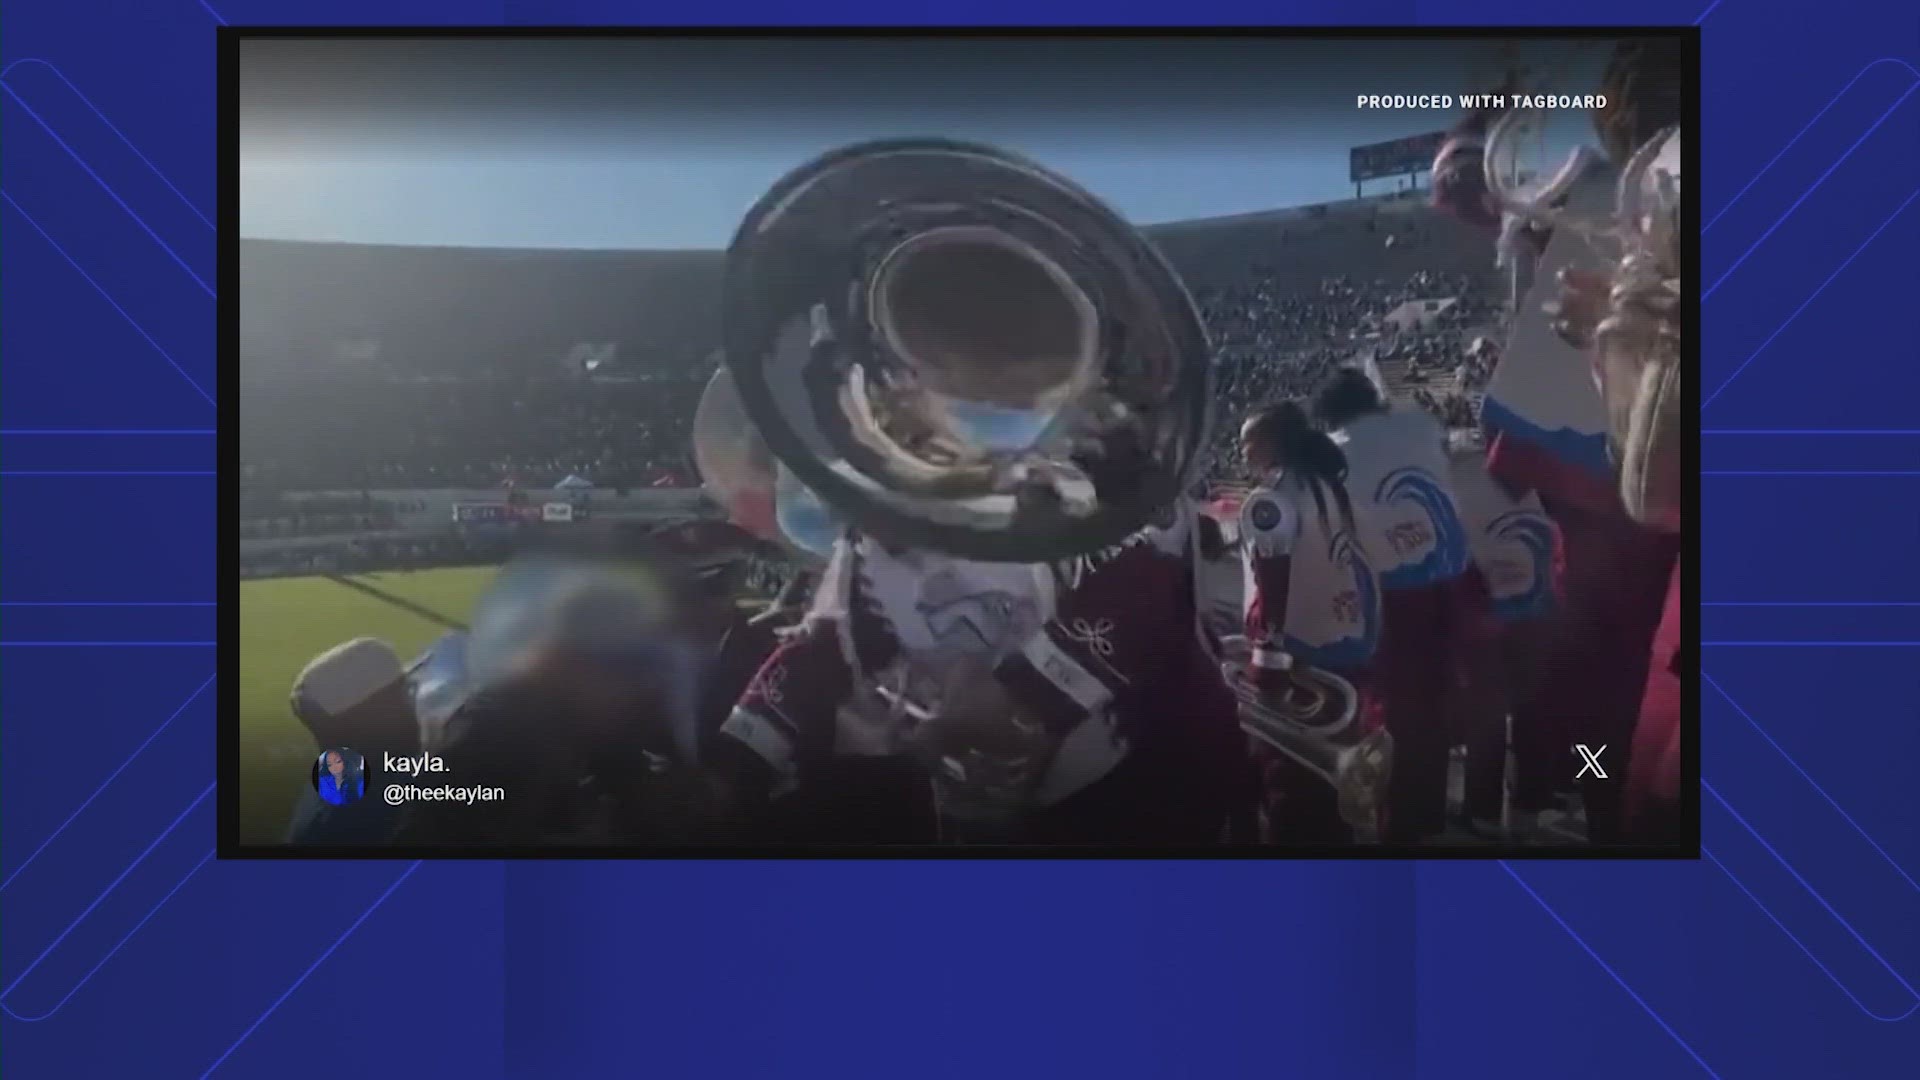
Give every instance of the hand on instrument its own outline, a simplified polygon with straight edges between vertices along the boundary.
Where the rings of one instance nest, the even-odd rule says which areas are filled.
[[[1568,344],[1582,351],[1590,349],[1594,340],[1594,332],[1609,310],[1610,283],[1605,276],[1589,271],[1566,268],[1558,273],[1559,295],[1545,307],[1552,320],[1552,328]]]

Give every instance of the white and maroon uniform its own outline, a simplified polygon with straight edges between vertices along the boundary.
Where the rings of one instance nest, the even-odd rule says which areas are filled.
[[[1561,724],[1539,707],[1537,692],[1540,649],[1548,618],[1557,606],[1558,531],[1533,492],[1517,500],[1488,473],[1483,456],[1472,453],[1453,456],[1453,482],[1474,562],[1464,587],[1457,592],[1456,668],[1452,715],[1454,738],[1467,746],[1465,805],[1469,817],[1483,821],[1500,821],[1509,790],[1516,810],[1550,809],[1566,751]],[[1513,776],[1507,776],[1508,749],[1512,749]]]
[[[1554,609],[1558,530],[1534,492],[1528,492],[1521,498],[1512,497],[1489,473],[1482,455],[1461,453],[1452,457],[1451,476],[1457,503],[1466,532],[1472,563],[1484,580],[1492,615],[1503,621],[1523,621],[1541,618]]]
[[[1331,435],[1346,455],[1359,540],[1379,573],[1385,617],[1374,683],[1386,725],[1395,744],[1387,813],[1387,838],[1404,842],[1437,836],[1446,827],[1446,779],[1451,733],[1444,706],[1456,666],[1453,641],[1461,588],[1469,586],[1470,547],[1453,492],[1442,427],[1426,413],[1406,408],[1363,415]]]
[[[1544,631],[1538,694],[1540,715],[1558,728],[1556,753],[1564,760],[1574,742],[1620,746],[1629,743],[1650,669],[1649,657],[1678,552],[1678,539],[1635,523],[1625,510],[1607,445],[1608,417],[1587,354],[1560,338],[1543,306],[1558,295],[1557,273],[1564,268],[1606,274],[1612,270],[1593,244],[1564,227],[1549,237],[1526,295],[1518,300],[1509,340],[1487,389],[1481,418],[1490,435],[1488,469],[1508,490],[1536,492],[1557,526],[1560,540],[1559,603]],[[1618,172],[1597,166],[1581,176],[1568,195],[1562,215],[1609,227],[1618,188]],[[1623,768],[1601,781],[1590,776],[1581,781],[1590,837],[1597,842],[1621,838]]]
[[[1564,735],[1553,752],[1564,758],[1571,742],[1621,745],[1632,729],[1650,667],[1648,659],[1679,548],[1676,539],[1641,527],[1625,513],[1607,446],[1608,417],[1586,354],[1557,335],[1543,306],[1559,294],[1558,272],[1569,268],[1604,275],[1612,270],[1597,246],[1571,228],[1529,232],[1527,245],[1516,244],[1511,219],[1504,225],[1489,193],[1483,151],[1490,114],[1469,116],[1454,133],[1433,169],[1434,204],[1499,237],[1502,259],[1532,264],[1515,277],[1513,326],[1480,411],[1489,442],[1488,469],[1508,490],[1535,492],[1559,529],[1558,605],[1538,634],[1540,684],[1533,689],[1540,716]],[[1578,174],[1555,215],[1588,223],[1595,229],[1612,229],[1620,174],[1597,163]],[[1619,781],[1583,780],[1590,837],[1615,840],[1620,830]],[[1651,678],[1667,677],[1656,657]]]
[[[1418,409],[1393,409],[1360,417],[1331,435],[1346,456],[1349,469],[1347,487],[1352,497],[1359,541],[1369,554],[1387,592],[1448,584],[1465,571],[1471,555],[1452,487],[1444,428],[1428,414]]]
[[[1249,654],[1246,680],[1268,700],[1285,700],[1303,666],[1334,673],[1351,686],[1357,699],[1352,720],[1325,730],[1284,723],[1280,731],[1257,728],[1252,754],[1261,778],[1263,833],[1271,841],[1341,843],[1355,841],[1357,822],[1342,811],[1341,791],[1349,785],[1340,762],[1351,755],[1345,748],[1376,734],[1382,722],[1371,686],[1374,657],[1380,640],[1382,606],[1376,574],[1352,531],[1326,515],[1338,513],[1331,492],[1324,493],[1326,514],[1300,481],[1276,471],[1242,502],[1239,529],[1245,573],[1244,597]]]
[[[1249,674],[1256,686],[1272,681],[1262,676],[1301,662],[1352,678],[1368,674],[1380,640],[1381,616],[1379,588],[1374,569],[1352,532],[1324,517],[1303,484],[1276,472],[1242,502],[1239,527],[1245,572],[1246,631],[1251,651]]]
[[[1037,773],[1028,781],[1019,839],[1046,842],[1204,841],[1217,838],[1225,816],[1221,784],[1203,771],[1237,738],[1233,704],[1193,628],[1189,564],[1167,551],[1175,537],[1148,533],[1112,551],[1061,566],[972,563],[924,554],[895,556],[871,540],[851,534],[836,548],[806,627],[771,656],[721,729],[787,781],[800,782],[809,765],[837,757],[886,753],[893,735],[875,719],[876,696],[922,702],[937,713],[939,692],[920,693],[920,676],[964,655],[986,671],[1018,715],[1014,726],[1033,733]]]

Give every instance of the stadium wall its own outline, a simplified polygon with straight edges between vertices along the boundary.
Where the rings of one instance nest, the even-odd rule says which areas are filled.
[[[289,494],[289,499],[368,496],[403,508],[394,515],[394,527],[353,534],[363,539],[403,538],[425,529],[443,529],[454,524],[456,505],[507,506],[510,493],[521,498],[525,505],[536,510],[554,504],[590,508],[591,519],[648,524],[669,524],[701,519],[723,519],[725,514],[699,489],[620,491],[613,489],[582,489],[564,492],[536,490],[472,489],[405,490],[385,489],[365,492],[315,491]],[[339,543],[341,535],[242,539],[242,554],[298,550],[304,547],[322,547]]]

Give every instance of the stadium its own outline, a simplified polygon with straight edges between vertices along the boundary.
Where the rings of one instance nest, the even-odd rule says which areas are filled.
[[[311,736],[288,711],[288,692],[305,662],[333,644],[358,635],[380,636],[411,656],[468,620],[495,567],[524,546],[597,520],[650,530],[724,516],[702,493],[691,458],[691,420],[719,344],[720,252],[454,249],[246,240],[242,242],[241,423],[242,842],[277,843],[313,756]],[[1242,413],[1269,400],[1305,393],[1336,366],[1370,364],[1395,398],[1429,408],[1466,440],[1476,437],[1476,402],[1488,368],[1487,342],[1503,340],[1505,294],[1484,238],[1409,193],[1149,228],[1196,298],[1215,350],[1219,496],[1236,495],[1230,433]],[[790,572],[775,552],[742,550],[741,598],[770,595]]]

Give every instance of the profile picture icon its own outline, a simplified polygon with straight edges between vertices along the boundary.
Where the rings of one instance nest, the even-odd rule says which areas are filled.
[[[323,801],[336,806],[344,806],[358,801],[364,794],[365,782],[363,757],[351,748],[339,747],[325,750],[318,757],[312,774],[316,790]]]

